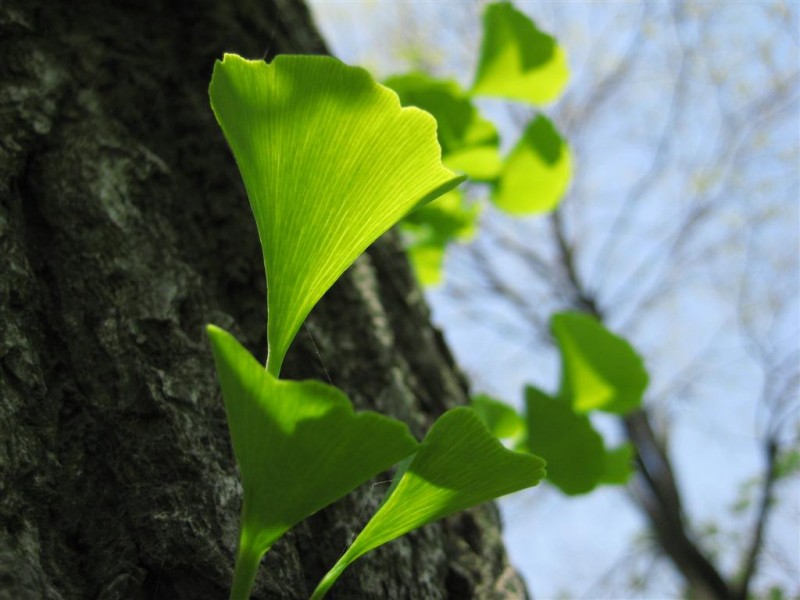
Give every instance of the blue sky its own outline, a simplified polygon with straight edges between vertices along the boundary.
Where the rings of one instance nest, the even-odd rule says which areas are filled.
[[[775,2],[714,2],[660,3],[576,2],[516,2],[563,44],[569,54],[573,80],[564,99],[545,110],[562,129],[576,152],[576,178],[563,208],[582,274],[610,308],[610,326],[630,339],[645,356],[653,381],[648,401],[659,423],[669,426],[669,452],[676,466],[690,517],[698,532],[714,525],[719,529],[705,540],[718,550],[723,567],[731,573],[753,510],[737,515],[729,509],[763,466],[760,443],[771,417],[763,398],[769,397],[765,367],[792,360],[800,346],[798,168],[800,154],[798,4]],[[609,487],[578,499],[566,499],[551,488],[541,487],[502,502],[509,553],[539,599],[566,593],[577,598],[679,595],[680,583],[667,563],[651,558],[642,518],[622,491]],[[526,382],[553,390],[559,377],[557,353],[502,300],[484,293],[474,268],[477,248],[509,282],[528,281],[524,264],[498,250],[491,236],[481,233],[472,248],[453,248],[447,259],[447,286],[429,292],[434,315],[477,391],[487,392],[519,406]],[[480,5],[470,2],[311,1],[312,8],[335,56],[370,69],[380,78],[415,67],[470,83],[480,39]],[[776,582],[800,594],[800,495],[796,479],[780,484],[780,503],[773,516],[760,590]],[[547,257],[548,220],[539,218],[515,222],[487,208],[483,226],[530,243]],[[520,117],[531,113],[500,102],[481,102],[482,110],[500,126],[505,148],[514,142]],[[559,308],[558,297],[534,280],[519,287],[543,315]],[[797,384],[783,398],[785,438],[797,444]],[[625,76],[598,95],[602,82],[624,59],[630,63]],[[687,227],[686,215],[706,204],[708,216]],[[650,578],[644,591],[636,592],[629,580],[643,574]],[[619,433],[611,420],[598,424],[612,437]],[[675,247],[670,242],[684,233],[688,239]]]

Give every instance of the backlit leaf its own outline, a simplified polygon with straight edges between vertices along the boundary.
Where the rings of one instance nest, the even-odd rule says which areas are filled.
[[[475,82],[472,91],[474,95],[490,96],[523,101],[536,105],[552,102],[561,94],[569,78],[569,71],[566,55],[553,37],[537,29],[536,25],[523,13],[517,10],[508,2],[489,4],[484,15],[484,34]]]
[[[309,311],[343,272],[377,238],[410,211],[451,189],[462,180],[442,165],[434,118],[417,108],[401,109],[396,93],[374,82],[366,71],[323,56],[279,56],[270,64],[229,54],[215,64],[209,91],[212,107],[239,166],[257,224],[264,257],[268,287],[268,370],[277,377],[288,347]]]
[[[431,202],[409,214],[402,222],[404,233],[414,241],[433,243],[445,243],[451,240],[465,241],[471,239],[475,233],[480,207],[475,204],[468,206],[464,202],[462,192],[457,189],[448,192]]]
[[[474,181],[493,181],[499,176],[502,166],[502,162],[498,147],[493,145],[470,146],[451,152],[443,157],[444,164],[449,168],[466,174]]]
[[[525,432],[525,423],[521,416],[509,405],[483,394],[478,394],[471,399],[471,406],[495,436],[501,439],[514,440]]]
[[[544,475],[544,462],[537,457],[508,450],[495,438],[472,409],[462,407],[448,411],[436,421],[394,489],[347,551],[323,579],[312,596],[312,600],[319,600],[352,562],[371,550],[430,522],[487,501],[537,484]]]
[[[648,382],[648,376],[641,358],[627,341],[609,331],[595,319],[587,315],[576,313],[559,313],[551,319],[551,328],[558,343],[562,361],[561,389],[559,395],[572,405],[575,411],[581,413],[596,409],[623,415],[639,407]]]
[[[549,120],[541,114],[530,122],[522,136],[505,161],[493,192],[492,199],[497,206],[506,212],[516,215],[536,214],[551,211],[556,207],[568,188],[572,175],[572,159],[569,147]]]
[[[498,150],[498,134],[493,124],[481,116],[471,100],[454,81],[438,80],[422,73],[412,73],[387,79],[385,84],[397,92],[403,106],[416,106],[431,113],[437,120],[437,135],[442,148],[443,162],[450,168],[465,173],[474,180],[485,181],[492,180],[497,176],[500,166],[500,158]]]
[[[208,329],[223,394],[234,451],[241,473],[243,496],[239,546],[232,598],[247,598],[261,558],[278,539],[295,524],[346,494],[373,476],[387,469],[414,451],[419,446],[402,422],[370,412],[354,413],[349,399],[338,389],[316,381],[279,381],[227,332],[210,324]]]
[[[408,256],[418,281],[424,286],[436,286],[442,283],[444,276],[444,268],[445,245],[441,244],[435,244],[420,243],[409,246],[407,249]]]
[[[448,192],[439,198],[409,214],[401,223],[401,230],[408,253],[418,278],[423,285],[435,285],[441,282],[443,275],[443,264],[446,245],[452,241],[468,241],[474,234],[481,205],[475,204],[469,206],[465,205],[462,193],[456,189]]]

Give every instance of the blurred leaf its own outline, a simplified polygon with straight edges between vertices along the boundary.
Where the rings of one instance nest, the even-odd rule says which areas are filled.
[[[484,32],[476,78],[472,90],[472,94],[524,101],[536,105],[552,102],[561,94],[569,78],[569,71],[566,55],[553,37],[538,30],[535,24],[523,13],[515,9],[511,3],[503,2],[488,5],[484,15]]]
[[[498,134],[493,124],[481,116],[469,97],[462,91],[456,82],[435,79],[419,72],[388,78],[384,84],[396,91],[403,106],[416,106],[432,114],[437,120],[437,135],[442,148],[443,162],[450,168],[465,173],[474,180],[487,181],[495,178],[499,172],[500,160],[498,149]]]
[[[490,122],[482,118],[470,100],[455,81],[447,80],[439,80],[422,73],[410,73],[389,78],[383,83],[396,92],[403,106],[415,106],[432,114],[437,119],[437,135],[444,155],[465,146],[489,144],[497,145],[498,139],[497,131]]]
[[[211,342],[224,399],[235,456],[240,469],[243,489],[243,502],[238,556],[232,597],[247,597],[260,559],[278,539],[295,524],[346,494],[373,476],[387,469],[416,450],[418,445],[402,422],[371,412],[354,413],[350,401],[340,390],[316,381],[295,382],[275,379],[232,335],[210,324],[207,329]]]
[[[402,221],[403,229],[416,241],[432,243],[443,243],[453,240],[466,241],[474,236],[476,229],[476,223],[480,210],[479,205],[466,206],[463,200],[463,196],[460,190],[456,189],[448,192],[432,202],[412,212]]]
[[[740,483],[737,498],[731,507],[731,510],[735,513],[740,514],[749,509],[753,503],[753,497],[761,481],[761,477],[753,477]]]
[[[551,327],[560,349],[562,361],[562,377],[559,395],[572,405],[575,411],[581,413],[596,409],[618,414],[625,414],[639,407],[648,382],[648,376],[641,358],[627,341],[604,328],[595,318],[584,314],[567,312],[554,315],[551,320]]]
[[[480,394],[471,398],[471,406],[495,436],[500,439],[515,439],[525,433],[525,423],[521,416],[511,407],[505,403],[494,399],[486,395]]]
[[[446,245],[452,241],[466,241],[474,235],[481,205],[465,206],[462,193],[456,189],[448,192],[436,200],[409,214],[401,223],[401,229],[406,247],[418,278],[423,285],[434,285],[440,283],[443,277],[443,264]]]
[[[787,596],[786,596],[784,591],[778,586],[772,586],[769,588],[768,595],[769,600],[786,600]]]
[[[212,107],[240,168],[258,227],[268,280],[268,370],[277,377],[287,349],[308,312],[342,273],[374,240],[409,212],[457,185],[462,179],[441,165],[435,122],[426,112],[411,108],[401,110],[395,93],[375,83],[364,69],[350,67],[330,57],[280,55],[270,64],[229,54],[215,64],[209,91]]]
[[[415,244],[407,248],[408,255],[415,274],[419,283],[425,286],[436,286],[442,284],[444,277],[443,269],[444,265],[445,245],[441,244]]]
[[[615,448],[605,451],[604,470],[600,482],[613,485],[623,485],[627,483],[634,471],[634,461],[635,451],[633,447],[630,443],[625,443]]]
[[[800,473],[800,450],[793,448],[788,448],[780,453],[776,460],[775,469],[775,473],[776,479],[780,479],[787,478]]]
[[[507,158],[503,165],[493,193],[493,200],[497,206],[508,213],[518,215],[535,214],[551,211],[556,207],[568,188],[572,175],[572,162],[571,153],[568,146],[556,130],[551,121],[541,114],[530,122],[522,136]]]
[[[461,407],[446,412],[433,425],[398,484],[343,556],[322,580],[312,596],[312,600],[319,600],[352,562],[371,550],[430,522],[487,501],[537,484],[544,475],[544,462],[537,457],[508,450],[495,438],[472,409]]]
[[[502,166],[498,146],[482,145],[469,147],[451,152],[443,157],[444,164],[449,168],[467,174],[473,181],[492,181],[499,176]]]
[[[604,443],[602,437],[594,430],[587,416],[576,414],[568,404],[560,399],[554,398],[529,385],[526,389],[526,420],[528,431],[526,446],[529,451],[544,458],[547,464],[547,480],[569,495],[581,494],[592,490],[602,479],[606,468]]]

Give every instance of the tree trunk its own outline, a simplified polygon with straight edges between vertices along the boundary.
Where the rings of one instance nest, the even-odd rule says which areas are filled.
[[[264,281],[257,236],[237,170],[208,106],[207,87],[214,60],[229,50],[252,58],[279,52],[326,52],[303,4],[293,0],[201,0],[187,3],[9,0],[0,7],[0,415],[0,598],[200,599],[225,598],[231,577],[241,491],[231,450],[223,408],[203,325],[210,321],[230,330],[263,360],[265,352]],[[427,309],[395,236],[389,234],[373,246],[325,297],[300,333],[284,367],[286,376],[328,379],[349,393],[357,407],[374,409],[404,419],[419,438],[442,410],[465,401],[465,387],[439,334],[430,326]],[[522,598],[525,590],[504,556],[495,506],[488,505],[424,528],[359,560],[332,590],[332,598]],[[271,550],[259,571],[254,598],[304,598],[375,509],[387,485],[378,480],[298,526]]]

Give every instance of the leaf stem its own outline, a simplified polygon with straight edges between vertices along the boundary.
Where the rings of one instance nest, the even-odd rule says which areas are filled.
[[[324,577],[317,586],[309,600],[322,600],[332,586],[338,579],[347,567],[350,561],[345,562],[347,555],[344,555]]]
[[[230,600],[249,600],[251,591],[254,584],[258,568],[262,558],[266,551],[260,552],[250,544],[244,545],[240,543],[238,548],[233,580],[230,596]]]

